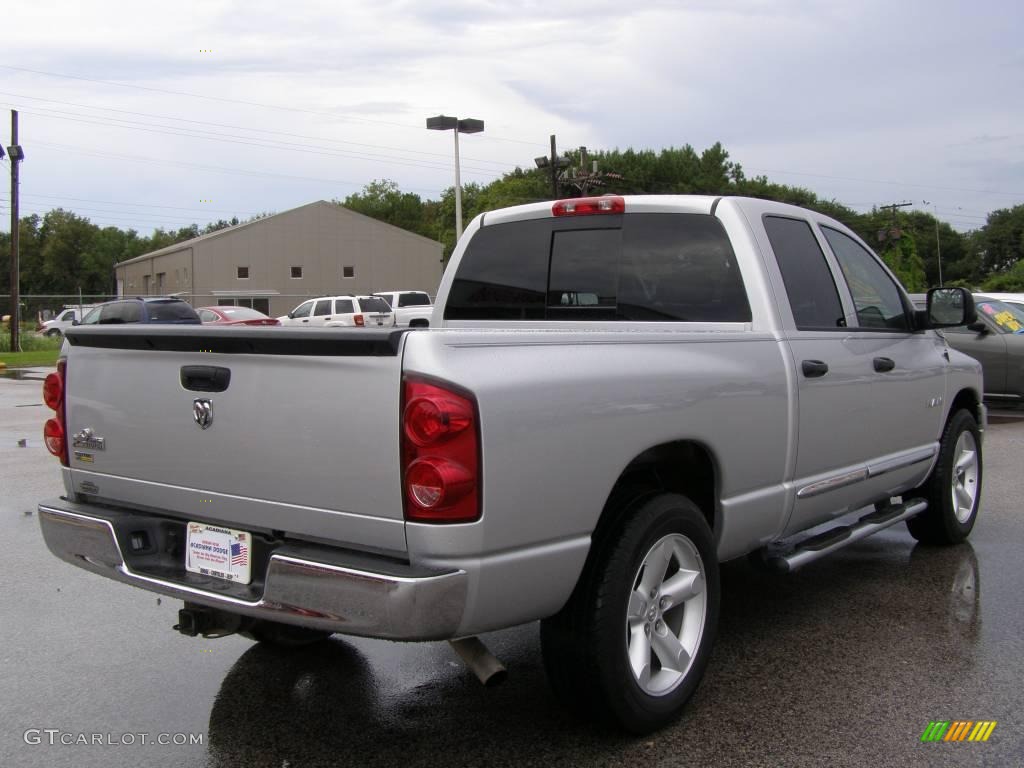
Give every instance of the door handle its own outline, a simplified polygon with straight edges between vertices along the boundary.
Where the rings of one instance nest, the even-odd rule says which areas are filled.
[[[303,319],[302,321],[303,323],[307,323],[310,321],[307,319]]]
[[[223,392],[228,388],[231,376],[230,369],[217,366],[182,366],[180,370],[180,382],[183,388],[191,391],[202,392]]]
[[[895,367],[895,363],[892,359],[885,357],[877,357],[872,360],[875,372],[885,372],[892,371]]]
[[[822,361],[816,360],[804,360],[801,365],[804,376],[808,378],[815,378],[823,376],[828,372],[828,365]]]

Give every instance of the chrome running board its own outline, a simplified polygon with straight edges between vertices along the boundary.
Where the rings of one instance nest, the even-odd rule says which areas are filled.
[[[765,562],[773,568],[782,572],[791,572],[807,564],[896,524],[904,521],[926,510],[928,505],[926,501],[918,498],[883,507],[863,516],[855,523],[834,528],[801,541],[790,552],[782,554],[771,554],[765,558]]]

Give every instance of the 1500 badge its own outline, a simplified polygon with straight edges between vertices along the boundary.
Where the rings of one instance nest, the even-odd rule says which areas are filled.
[[[101,437],[96,437],[91,428],[84,428],[73,435],[73,447],[97,451],[105,451],[105,439]]]

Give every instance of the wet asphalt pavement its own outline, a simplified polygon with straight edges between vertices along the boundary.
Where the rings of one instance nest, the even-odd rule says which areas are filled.
[[[536,623],[484,638],[509,669],[508,681],[494,690],[481,687],[445,644],[407,645],[336,637],[322,646],[293,653],[278,652],[236,637],[213,640],[184,638],[173,631],[178,603],[72,568],[49,555],[40,535],[34,504],[61,491],[57,461],[41,445],[41,374],[18,380],[0,375],[0,542],[0,766],[501,766],[505,765],[642,766],[1024,765],[1024,509],[1024,412],[993,415],[987,438],[982,515],[968,544],[952,548],[919,547],[901,525],[788,576],[766,575],[741,562],[724,565],[720,635],[706,678],[677,725],[645,738],[629,738],[577,719],[557,705],[544,680]],[[998,720],[987,743],[920,743],[920,737],[930,720]],[[204,742],[196,746],[141,744],[163,734],[195,734]],[[115,744],[62,744],[82,737]]]

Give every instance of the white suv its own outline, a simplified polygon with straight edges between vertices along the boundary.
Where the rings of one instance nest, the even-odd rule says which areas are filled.
[[[395,313],[395,324],[398,326],[425,327],[429,326],[433,308],[429,295],[422,291],[386,291],[373,294],[385,299]]]
[[[376,296],[358,296],[346,295],[312,299],[302,303],[286,315],[278,318],[283,326],[367,327],[392,327],[395,323],[394,314],[385,300]]]

